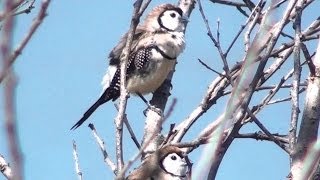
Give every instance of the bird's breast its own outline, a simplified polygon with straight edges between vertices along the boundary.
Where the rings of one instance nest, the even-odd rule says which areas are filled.
[[[174,60],[163,60],[163,58],[160,60],[154,60],[150,62],[147,68],[144,73],[137,73],[133,74],[130,78],[127,79],[127,90],[132,93],[138,93],[145,94],[153,92],[162,84],[167,77],[169,73],[173,68],[176,61]]]

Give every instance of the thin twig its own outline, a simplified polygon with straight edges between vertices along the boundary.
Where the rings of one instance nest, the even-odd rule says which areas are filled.
[[[254,10],[251,14],[251,16],[254,12],[255,12],[252,22],[251,20],[250,25],[249,23],[250,18],[248,18],[247,23],[245,24],[249,24],[249,26],[248,29],[245,34],[244,37],[245,52],[247,52],[249,50],[250,44],[250,35],[254,28],[260,18],[261,8],[257,8],[256,11],[256,13]],[[260,2],[262,2],[261,0]]]
[[[166,114],[164,115],[163,120],[165,120],[169,118],[174,110],[175,107],[177,102],[177,98],[173,98],[171,105],[170,105],[168,110]]]
[[[208,20],[205,15],[201,4],[201,0],[196,0],[198,1],[199,9],[200,12],[203,20],[207,29],[207,34],[210,38],[214,44],[215,47],[217,48],[221,58],[224,66],[223,69],[226,73],[226,75],[230,81],[231,82],[230,76],[230,72],[226,57],[223,52],[221,46],[219,42],[214,38],[209,25]]]
[[[135,135],[135,133],[134,133],[132,128],[128,120],[126,115],[125,114],[124,121],[124,122],[126,126],[131,137],[131,138],[135,144],[138,149],[142,148],[141,147],[140,144]]]
[[[152,0],[146,0],[148,1],[144,2],[140,9],[138,16],[141,17],[144,12]]]
[[[213,3],[217,3],[230,6],[241,7],[247,7],[247,5],[246,4],[232,1],[222,0],[209,0]]]
[[[223,93],[224,92],[226,87],[227,87],[231,84],[230,83],[225,76],[215,78],[212,83],[209,85],[208,89],[200,103],[190,114],[189,116],[178,125],[176,127],[177,133],[171,137],[173,142],[174,143],[180,142],[183,137],[186,133],[197,120],[213,105],[214,105],[219,98],[222,97]],[[241,67],[241,63],[238,63],[233,66],[231,70],[231,74],[232,78],[236,78],[239,73]],[[214,129],[217,126],[216,121],[207,127],[210,129]]]
[[[267,90],[271,90],[273,92],[276,87],[279,86],[279,89],[292,88],[293,85],[291,84],[285,84],[280,86],[278,85],[274,85],[264,86],[258,87],[254,90],[256,91]],[[299,87],[300,86],[305,87],[307,86],[307,83],[306,82],[300,83]],[[227,92],[223,93],[224,96],[229,94],[231,93],[231,89],[230,91],[225,91]]]
[[[257,140],[257,141],[259,140],[264,141],[262,140],[271,141],[275,141],[267,135],[261,131],[258,131],[253,133],[237,134],[234,136],[235,138],[244,139],[248,138]],[[280,142],[288,144],[286,143],[288,143],[288,139],[287,137],[286,139],[287,135],[280,135],[276,133],[277,134],[272,134],[272,136]]]
[[[251,118],[264,133],[274,142],[281,148],[289,154],[290,152],[287,148],[283,143],[273,136],[273,134],[269,132],[267,128],[257,119],[251,111],[252,110],[247,109],[247,112],[248,114]]]
[[[124,122],[126,126],[131,137],[131,138],[135,144],[138,149],[140,149],[140,144],[136,137],[136,136],[127,118],[126,113],[124,117]],[[115,104],[116,109],[119,110],[119,108],[117,104]]]
[[[292,96],[289,96],[289,97],[278,99],[273,100],[268,102],[266,105],[270,105],[279,103],[283,102],[290,101],[292,100]],[[306,90],[306,87],[304,87],[300,89],[298,93],[299,94],[300,94]]]
[[[289,131],[288,135],[289,141],[290,159],[290,163],[292,167],[293,155],[294,149],[296,145],[297,135],[297,127],[300,110],[299,109],[299,88],[301,73],[300,57],[300,53],[301,39],[300,41],[301,33],[301,23],[302,7],[304,0],[299,0],[295,8],[296,13],[294,23],[293,25],[295,30],[294,48],[293,50],[294,58],[293,67],[294,65],[293,78],[293,83],[292,81],[293,86],[291,90],[291,94],[292,98],[291,100],[292,104],[291,119],[289,127]]]
[[[207,137],[205,138],[200,138],[196,140],[188,142],[183,142],[171,144],[169,144],[180,148],[182,148],[195,149],[201,145],[209,143],[208,139],[209,141],[209,138]],[[186,152],[188,153],[191,151],[189,150]]]
[[[108,152],[107,154],[106,148],[104,144],[104,142],[97,133],[97,132],[93,124],[89,123],[91,124],[88,125],[89,127],[92,131],[94,137],[99,146],[100,149],[103,155],[104,161],[111,169],[114,173],[115,174],[117,174],[117,168],[116,166],[109,157]]]
[[[3,67],[2,71],[8,73],[8,77],[4,84],[4,119],[9,150],[12,159],[13,169],[13,178],[11,179],[18,180],[23,180],[23,168],[21,150],[18,138],[18,133],[16,123],[16,112],[15,101],[16,79],[15,74],[12,69],[10,65],[10,61],[9,61],[12,43],[14,24],[14,20],[12,14],[14,8],[12,0],[5,0],[4,3],[5,14],[9,16],[4,20],[4,22],[1,37],[0,47],[1,51],[1,57],[3,62]]]
[[[257,17],[259,15],[257,15],[258,13],[256,12],[260,12],[263,7],[265,3],[261,3],[265,1],[261,0],[260,0],[255,7],[247,19],[247,20],[244,24],[240,26],[240,29],[236,35],[233,39],[231,43],[227,49],[225,53],[226,58],[228,54],[231,49],[236,41],[239,37],[242,32],[248,24],[252,19],[253,16]]]
[[[82,172],[80,168],[79,159],[77,149],[76,143],[73,139],[73,154],[75,165],[75,169],[79,180],[82,180],[83,179],[82,174]]]
[[[313,62],[310,54],[305,44],[303,43],[301,43],[301,49],[307,62],[309,69],[311,75],[309,76],[314,77],[315,75],[315,66]]]
[[[206,68],[219,75],[219,76],[226,77],[226,76],[219,72],[215,70],[208,65],[200,59],[198,57],[198,60],[200,63],[201,64]]]
[[[177,132],[176,131],[175,129],[174,131],[175,124],[170,124],[170,128],[166,138],[165,139],[162,143],[162,145],[168,144],[166,143],[168,142],[170,137]]]
[[[17,58],[22,52],[25,47],[28,43],[31,38],[42,22],[46,15],[47,9],[51,0],[44,0],[41,5],[40,11],[39,12],[37,16],[33,22],[29,30],[26,35],[17,47],[10,56],[8,61],[10,66],[14,63]],[[0,84],[1,84],[7,73],[4,69],[0,73]]]

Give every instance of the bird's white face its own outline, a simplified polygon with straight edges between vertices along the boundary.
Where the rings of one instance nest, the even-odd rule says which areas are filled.
[[[163,28],[169,31],[177,31],[181,32],[184,31],[185,27],[185,23],[188,21],[187,18],[182,15],[182,11],[179,9],[168,9],[170,10],[165,10],[159,17],[158,22],[162,28]]]
[[[166,171],[176,176],[185,176],[187,173],[188,167],[187,169],[187,164],[184,158],[175,153],[170,153],[163,159],[162,164],[165,170]]]

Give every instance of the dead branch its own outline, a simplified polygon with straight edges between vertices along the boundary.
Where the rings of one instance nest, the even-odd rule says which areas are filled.
[[[104,160],[104,162],[105,162],[107,166],[109,166],[114,173],[115,174],[117,174],[117,170],[118,171],[116,166],[109,157],[108,153],[107,152],[106,148],[104,144],[104,142],[100,136],[98,134],[93,124],[90,123],[88,126],[91,130],[94,137],[97,143],[98,144],[103,156]]]
[[[75,169],[77,174],[78,179],[81,180],[83,179],[82,174],[82,172],[80,168],[79,160],[76,144],[76,143],[73,139],[73,153],[75,165]]]

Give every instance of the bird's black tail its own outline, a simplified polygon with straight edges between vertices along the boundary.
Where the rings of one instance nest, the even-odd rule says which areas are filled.
[[[119,92],[115,91],[112,89],[107,88],[105,91],[93,105],[84,113],[82,118],[73,126],[72,127],[70,130],[74,130],[76,129],[84,123],[92,114],[98,107],[106,102],[107,102],[112,99],[113,100],[117,99],[119,96]]]

